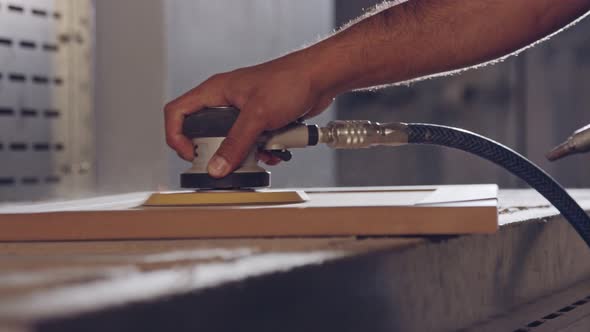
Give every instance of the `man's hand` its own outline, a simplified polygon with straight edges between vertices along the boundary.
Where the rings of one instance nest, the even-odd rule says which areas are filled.
[[[229,72],[215,75],[165,106],[166,137],[167,143],[184,159],[190,162],[194,157],[192,144],[182,133],[182,123],[185,116],[206,107],[230,105],[240,109],[240,115],[216,154],[210,161],[208,167],[209,174],[214,177],[223,177],[238,167],[263,131],[278,129],[302,117],[309,117],[319,114],[331,104],[333,97],[312,81],[312,71],[306,60],[305,52],[301,51],[266,63]],[[274,157],[263,153],[258,156],[264,163],[275,164],[279,161]]]

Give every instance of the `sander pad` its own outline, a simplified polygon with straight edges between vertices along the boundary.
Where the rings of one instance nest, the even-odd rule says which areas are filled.
[[[233,205],[248,205],[259,204],[263,205],[278,204],[286,204],[301,203],[308,200],[308,196],[302,191],[266,191],[244,190],[238,190],[234,191],[208,191],[186,192],[173,192],[153,193],[142,206],[200,206]]]
[[[181,188],[197,188],[224,189],[249,188],[259,188],[268,187],[270,184],[270,173],[265,171],[260,171],[258,172],[243,172],[237,173],[235,172],[228,175],[223,178],[214,178],[206,173],[181,173]]]

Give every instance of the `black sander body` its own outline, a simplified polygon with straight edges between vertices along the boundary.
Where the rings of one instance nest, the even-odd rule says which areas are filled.
[[[243,163],[233,172],[222,178],[215,178],[210,176],[207,171],[207,166],[209,161],[219,147],[238,117],[240,111],[233,107],[213,107],[204,109],[186,116],[183,125],[183,134],[193,142],[195,158],[191,168],[181,175],[181,187],[186,188],[211,189],[225,189],[260,188],[270,186],[270,172],[259,166],[255,156],[257,147],[253,146]]]

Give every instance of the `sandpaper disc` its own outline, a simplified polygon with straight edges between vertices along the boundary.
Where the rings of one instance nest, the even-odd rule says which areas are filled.
[[[214,178],[205,173],[181,173],[181,187],[184,188],[209,189],[229,189],[252,188],[261,188],[270,186],[270,173],[268,172],[240,173],[236,172],[222,178]]]
[[[307,195],[301,191],[253,191],[244,191],[237,190],[233,191],[218,191],[184,192],[175,192],[153,193],[143,204],[143,206],[151,207],[174,206],[205,206],[228,205],[245,205],[260,204],[264,205],[275,204],[286,204],[301,203],[308,200]]]

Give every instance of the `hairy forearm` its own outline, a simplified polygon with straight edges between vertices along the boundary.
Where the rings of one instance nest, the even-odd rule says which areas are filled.
[[[503,57],[555,32],[584,15],[590,8],[590,0],[569,0],[565,1],[543,0],[411,0],[397,5],[383,4],[381,10],[349,26],[332,36],[302,51],[308,57],[314,82],[322,88],[332,90],[334,94],[354,89],[406,81],[472,66]]]

